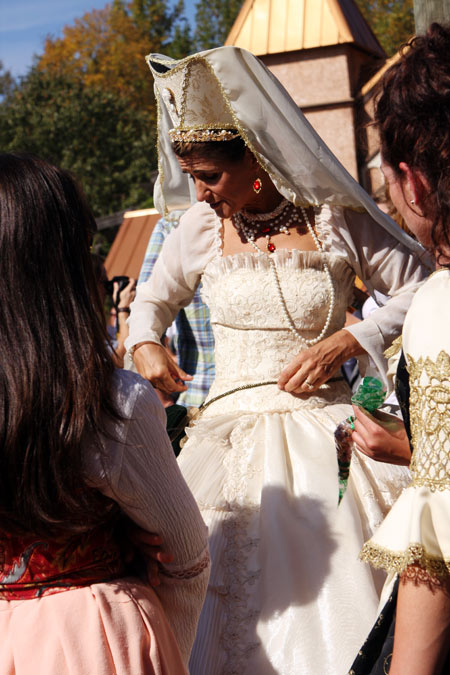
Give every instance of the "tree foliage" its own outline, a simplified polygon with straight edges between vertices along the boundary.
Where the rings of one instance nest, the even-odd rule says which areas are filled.
[[[407,42],[415,33],[413,0],[355,0],[361,12],[376,36],[381,45],[389,57],[396,53],[403,43]]]
[[[148,123],[148,113],[133,108],[126,97],[120,97],[97,86],[87,86],[78,78],[68,75],[53,75],[32,69],[26,79],[0,104],[0,145],[3,151],[21,151],[34,153],[72,171],[84,187],[88,200],[96,215],[103,215],[129,207],[149,205],[151,194],[149,179],[151,167],[156,162],[154,147],[155,141],[154,130]]]
[[[130,207],[143,207],[151,205],[150,175],[157,162],[155,150],[156,130],[156,115],[152,78],[144,59],[149,52],[162,52],[181,58],[191,51],[190,28],[183,14],[183,0],[169,11],[167,0],[115,0],[101,10],[94,10],[64,28],[62,38],[47,38],[43,52],[27,75],[16,83],[0,68],[0,143],[3,150],[32,152],[72,171],[81,182],[96,216],[104,215]]]
[[[151,78],[145,59],[146,54],[163,50],[171,56],[174,43],[175,56],[186,56],[179,51],[190,48],[190,31],[183,14],[184,6],[181,0],[172,11],[168,10],[166,0],[116,0],[102,10],[93,10],[63,29],[63,38],[47,38],[43,53],[37,64],[38,69],[49,74],[66,75],[80,78],[86,86],[100,87],[121,96],[126,96],[134,107],[152,107],[154,103]]]
[[[10,94],[13,90],[15,86],[15,81],[13,77],[10,72],[4,68],[2,61],[0,61],[0,101],[4,97]]]
[[[195,18],[196,26],[194,34],[195,45],[198,50],[207,49],[223,45],[228,34],[243,4],[242,0],[199,0],[196,5],[196,11]]]

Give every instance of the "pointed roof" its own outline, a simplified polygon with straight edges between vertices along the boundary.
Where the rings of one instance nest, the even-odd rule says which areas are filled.
[[[225,44],[244,48],[259,56],[270,54],[348,43],[353,43],[378,56],[385,57],[384,52],[353,0],[245,0],[226,40]]]

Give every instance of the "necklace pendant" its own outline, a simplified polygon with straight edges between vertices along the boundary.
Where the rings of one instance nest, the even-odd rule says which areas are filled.
[[[267,245],[267,250],[271,253],[273,253],[276,249],[276,245],[271,242],[270,241]]]

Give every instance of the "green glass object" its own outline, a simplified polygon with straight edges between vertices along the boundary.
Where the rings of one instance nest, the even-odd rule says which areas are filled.
[[[373,412],[382,405],[386,397],[386,391],[383,390],[383,386],[381,381],[374,377],[367,376],[363,378],[361,383],[351,400],[356,405],[363,408],[369,412]]]
[[[338,504],[339,504],[346,490],[349,475],[352,451],[353,447],[352,434],[354,427],[354,417],[350,416],[335,429],[335,439],[338,461],[339,493]],[[381,406],[385,399],[386,395],[381,381],[374,377],[367,376],[363,378],[362,382],[355,393],[352,397],[352,403],[372,413]]]

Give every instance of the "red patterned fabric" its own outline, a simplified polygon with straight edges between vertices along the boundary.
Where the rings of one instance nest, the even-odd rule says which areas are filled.
[[[33,535],[18,537],[8,533],[0,532],[0,598],[10,600],[35,598],[117,578],[124,576],[124,568],[118,546],[114,539],[112,525],[108,524],[74,537],[56,540],[46,540]]]

